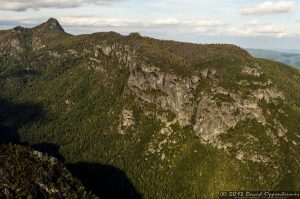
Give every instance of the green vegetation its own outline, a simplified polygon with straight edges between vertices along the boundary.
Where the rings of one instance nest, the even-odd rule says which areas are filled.
[[[234,99],[228,94],[215,94],[213,97],[214,100],[216,100],[218,107],[222,107],[221,106],[223,102],[231,103],[229,102],[234,102]]]
[[[283,189],[296,190],[300,188],[299,181],[299,145],[291,145],[292,141],[299,143],[300,99],[300,74],[299,70],[271,61],[253,58],[245,51],[233,45],[200,45],[170,41],[162,41],[134,34],[123,36],[113,32],[76,36],[70,35],[58,29],[49,29],[47,23],[32,29],[9,30],[0,32],[0,42],[4,50],[0,52],[0,141],[27,144],[33,147],[42,143],[52,143],[60,147],[53,155],[62,157],[70,170],[87,188],[102,198],[216,198],[220,190],[253,190],[270,189],[279,190]],[[267,119],[272,123],[274,118],[282,123],[287,130],[288,143],[281,137],[279,145],[274,145],[267,134],[267,128],[255,120],[245,120],[219,138],[234,145],[227,150],[215,148],[196,137],[191,126],[181,127],[177,121],[168,126],[159,119],[164,114],[169,122],[175,118],[174,113],[159,108],[140,99],[128,87],[129,70],[128,63],[122,58],[129,54],[136,64],[143,64],[159,68],[160,71],[174,74],[180,77],[200,76],[199,85],[195,91],[196,101],[202,97],[201,92],[210,93],[215,83],[212,79],[217,79],[217,85],[234,93],[239,93],[247,100],[252,90],[268,86],[252,85],[245,86],[236,83],[242,81],[265,83],[270,79],[286,96],[285,102],[271,104],[261,100],[260,105]],[[241,149],[253,153],[257,150],[268,158],[278,158],[273,165],[247,160],[237,160],[236,153]],[[122,113],[124,109],[132,110],[134,123],[122,135],[119,130]],[[242,68],[247,67],[259,66],[264,74],[258,77],[242,74]],[[220,107],[224,101],[230,103],[234,100],[230,95],[218,94],[213,96]],[[205,68],[213,68],[217,74],[210,79],[202,77],[201,73]],[[165,97],[167,93],[148,90],[143,94],[154,96]],[[115,51],[107,53],[102,46],[114,47]],[[50,153],[49,148],[42,147],[46,152]],[[286,114],[278,114],[280,108]],[[167,129],[165,133],[161,133],[162,127]],[[26,167],[31,163],[25,161]],[[278,130],[274,127],[274,135]],[[169,127],[174,131],[168,132]],[[269,117],[268,110],[272,113]]]

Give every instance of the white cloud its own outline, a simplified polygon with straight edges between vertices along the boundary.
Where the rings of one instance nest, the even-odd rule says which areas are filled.
[[[203,21],[199,21],[196,23],[197,27],[196,30],[199,32],[210,32],[215,29],[219,27],[226,26],[226,24],[219,20],[201,20]]]
[[[226,24],[219,20],[203,20],[198,22],[197,21],[197,25],[203,27],[213,27],[222,26],[226,25]]]
[[[253,35],[253,29],[251,28],[246,28],[232,27],[227,28],[229,29],[224,30],[225,34],[232,36],[249,36]]]
[[[100,26],[98,27],[105,26],[121,27],[136,26],[160,26],[173,25],[171,26],[180,25],[187,25],[192,22],[179,20],[175,18],[171,18],[152,20],[138,20],[126,19],[110,18],[106,19],[94,17],[62,17],[58,20],[63,24],[69,26],[93,26],[95,27]]]
[[[100,5],[111,2],[118,1],[116,0],[0,0],[0,10],[22,11],[27,11],[25,10],[32,9],[37,10],[41,8],[66,8],[79,7],[83,5],[84,4],[93,4]]]
[[[249,20],[251,21],[247,21],[246,24],[248,26],[255,26],[259,25],[259,21],[257,20]]]
[[[138,22],[134,20],[118,19],[117,18],[103,19],[92,17],[62,17],[58,20],[63,24],[69,26],[125,26],[134,25],[138,23]]]
[[[285,29],[280,27],[277,27],[270,25],[266,26],[264,26],[257,29],[257,33],[266,34],[281,34],[285,33]]]
[[[161,25],[174,25],[187,24],[191,22],[186,21],[181,21],[175,18],[167,18],[165,19],[161,19],[155,20],[151,22],[152,24]]]
[[[196,29],[198,33],[208,36],[225,36],[252,37],[263,36],[274,37],[293,36],[290,34],[288,34],[284,28],[276,26],[270,24],[260,23],[259,22],[255,20],[251,20],[251,21],[246,22],[246,24],[241,26],[233,25],[227,25],[219,21],[218,23],[209,21],[203,22],[202,26],[201,26]]]
[[[263,3],[255,5],[247,5],[241,8],[241,14],[244,15],[260,15],[277,14],[286,13],[290,12],[293,8],[297,7],[297,5],[295,2],[291,1],[282,1],[274,2],[268,1]]]
[[[232,36],[247,36],[251,37],[260,36],[277,37],[290,36],[292,36],[288,34],[284,28],[271,25],[263,25],[260,27],[254,27],[256,28],[248,27],[230,27],[229,29],[225,30],[225,33]]]

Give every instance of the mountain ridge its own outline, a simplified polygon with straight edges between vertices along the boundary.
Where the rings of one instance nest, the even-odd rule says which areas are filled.
[[[35,112],[25,116],[30,118],[36,115],[42,120],[21,124],[17,130],[21,142],[36,144],[43,142],[54,143],[60,147],[60,153],[65,159],[66,164],[74,164],[82,162],[92,162],[111,165],[125,172],[128,178],[143,198],[216,198],[220,190],[283,190],[297,190],[300,186],[298,167],[300,135],[299,129],[300,111],[300,74],[298,70],[276,62],[254,58],[244,50],[234,45],[218,44],[205,45],[158,40],[134,34],[125,36],[112,32],[75,36],[71,36],[66,33],[38,31],[35,29],[23,35],[19,33],[8,35],[0,33],[0,45],[4,50],[0,52],[0,78],[1,98],[20,103],[33,102],[40,105],[44,113],[42,118]],[[119,174],[112,172],[106,173],[93,168],[93,173],[89,173],[88,169],[73,169],[74,175],[78,177],[97,194],[97,179],[106,178],[118,181]],[[109,183],[104,183],[104,187],[111,193],[118,193],[119,187]],[[6,128],[12,127],[15,119],[8,115],[4,121],[0,120]],[[128,191],[126,198],[138,197],[135,191]],[[24,117],[23,111],[15,111],[21,114],[20,118]],[[113,198],[122,197],[114,194]]]

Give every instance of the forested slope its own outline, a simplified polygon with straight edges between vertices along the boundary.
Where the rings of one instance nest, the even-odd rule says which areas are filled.
[[[300,71],[285,65],[261,59],[255,59],[245,51],[234,45],[201,45],[171,41],[164,41],[143,37],[136,33],[125,36],[112,32],[75,36],[65,33],[56,20],[52,19],[40,26],[31,29],[17,28],[0,32],[0,92],[1,103],[0,112],[1,138],[7,142],[11,141],[28,144],[32,146],[44,143],[60,146],[55,154],[62,157],[70,170],[92,191],[102,198],[216,198],[220,190],[299,190],[300,92]],[[41,148],[47,152],[48,148]]]

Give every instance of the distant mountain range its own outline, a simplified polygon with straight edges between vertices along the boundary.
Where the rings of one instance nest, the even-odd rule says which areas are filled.
[[[258,58],[262,58],[271,60],[283,63],[289,65],[294,66],[299,68],[300,66],[300,50],[282,50],[278,51],[272,50],[251,49],[246,49],[251,55]]]
[[[268,50],[280,52],[290,54],[300,54],[300,49],[282,49],[276,48],[274,49],[265,49],[263,50]]]

